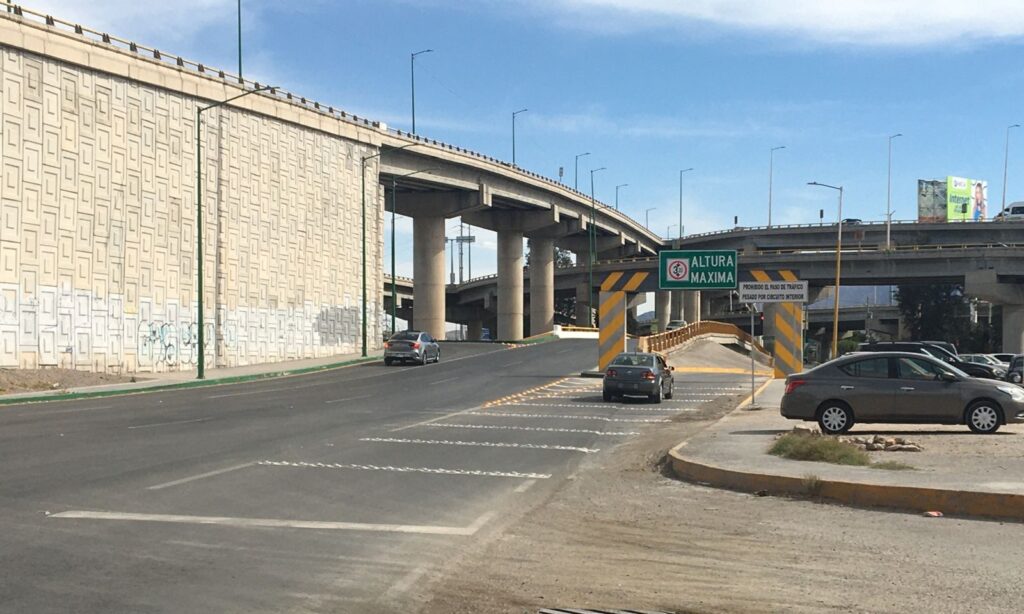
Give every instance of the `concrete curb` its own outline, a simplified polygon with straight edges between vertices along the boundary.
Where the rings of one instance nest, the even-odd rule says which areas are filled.
[[[380,360],[380,355],[335,363],[288,370],[275,371],[246,375],[232,376],[214,379],[192,380],[183,382],[122,389],[112,389],[90,392],[49,392],[36,395],[0,398],[0,406],[97,398],[115,396],[134,395],[188,388],[205,387],[239,383],[265,379],[283,378],[348,367]]]
[[[883,508],[921,512],[939,511],[946,515],[975,517],[1024,521],[1024,494],[999,493],[920,487],[888,485],[825,479],[812,475],[813,469],[809,468],[806,477],[785,476],[727,469],[686,457],[682,452],[688,442],[684,441],[668,451],[673,475],[681,480],[709,486],[751,493],[766,492],[771,495],[811,497],[857,507]],[[748,396],[734,411],[740,410],[750,401]]]

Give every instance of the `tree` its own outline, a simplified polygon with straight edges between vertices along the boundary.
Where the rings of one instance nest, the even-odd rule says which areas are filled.
[[[555,269],[560,269],[571,268],[575,266],[573,257],[571,251],[555,247],[554,262]],[[530,250],[528,247],[525,258],[525,265],[528,270],[530,264]]]
[[[952,342],[960,351],[993,351],[997,344],[997,330],[986,323],[971,321],[971,301],[964,293],[963,285],[958,284],[931,284],[927,285],[899,285],[897,292],[898,307],[914,340],[939,340]]]

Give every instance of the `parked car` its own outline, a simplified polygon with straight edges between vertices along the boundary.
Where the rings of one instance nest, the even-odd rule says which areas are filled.
[[[973,377],[992,379],[1002,379],[1002,375],[991,366],[967,362],[950,353],[943,347],[926,342],[872,342],[874,343],[859,343],[858,350],[868,352],[910,352],[930,356],[940,360],[959,370],[963,371]]]
[[[621,353],[614,358],[605,372],[603,380],[603,400],[608,403],[617,397],[634,396],[647,396],[651,402],[660,403],[663,398],[668,399],[672,398],[674,381],[672,372],[674,367],[668,366],[661,355],[653,353],[637,353]]]
[[[1015,355],[1011,361],[1005,379],[1010,382],[1017,384],[1021,384],[1024,379],[1024,355]]]
[[[920,343],[922,343],[939,347],[943,349],[955,357],[959,356],[959,353],[955,345],[951,343],[946,341],[928,340],[921,340]]]
[[[405,331],[394,334],[385,344],[384,363],[387,367],[396,362],[414,361],[424,365],[431,361],[439,362],[441,354],[440,347],[436,341],[429,334],[419,331]]]
[[[684,320],[672,320],[667,324],[666,328],[666,332],[678,329],[687,326],[687,322]]]
[[[973,378],[945,362],[926,355],[907,352],[883,352],[846,355],[805,372],[788,376],[780,410],[783,417],[818,422],[823,433],[834,434],[846,432],[856,423],[916,423],[965,424],[975,433],[994,433],[1002,424],[1024,422],[1024,389],[1002,382]]]
[[[1005,362],[1001,362],[990,354],[960,354],[959,358],[968,362],[987,365],[991,366],[998,371],[1002,371],[1004,375],[1008,371],[1009,364]]]
[[[994,353],[989,355],[1003,363],[1010,364],[1013,360],[1016,354],[1009,353]]]
[[[862,219],[858,218],[847,218],[842,220],[843,225],[859,225],[863,223]]]

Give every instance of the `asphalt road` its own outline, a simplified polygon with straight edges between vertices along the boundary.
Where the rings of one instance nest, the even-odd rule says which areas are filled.
[[[251,383],[106,398],[3,407],[0,416],[0,610],[16,612],[208,612],[301,611],[360,612],[389,611],[404,592],[452,558],[466,542],[492,530],[534,484],[564,478],[598,440],[619,438],[630,424],[533,414],[569,411],[546,407],[517,407],[520,418],[486,403],[558,380],[594,365],[595,341],[567,340],[513,349],[487,344],[446,344],[439,365],[386,368],[379,364]],[[554,387],[573,394],[574,379]]]

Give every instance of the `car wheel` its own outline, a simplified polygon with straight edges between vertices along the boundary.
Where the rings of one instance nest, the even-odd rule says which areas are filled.
[[[420,362],[421,367],[423,365],[427,365],[428,363],[428,359],[426,350],[424,350],[419,362]]]
[[[818,415],[818,423],[822,432],[831,435],[844,433],[850,429],[854,423],[854,416],[852,411],[849,406],[842,402],[836,401],[828,401],[819,408]]]
[[[391,366],[393,361],[392,360],[391,358],[385,358],[384,361],[384,365],[387,366]]]
[[[673,383],[669,383],[668,391],[664,394],[664,398],[667,399],[672,399],[673,395]]]
[[[614,400],[614,396],[611,393],[607,392],[603,392],[603,401],[606,402],[611,402]]]
[[[438,348],[434,361],[435,363],[439,363],[441,354],[439,349]]]
[[[966,411],[965,416],[965,420],[972,432],[986,434],[995,433],[999,428],[1002,422],[1002,413],[1001,409],[997,404],[987,401],[978,401],[971,404]]]
[[[1013,383],[1021,383],[1022,379],[1022,375],[1019,373],[1011,373],[1009,376],[1009,381]]]
[[[662,401],[662,395],[663,391],[659,385],[657,392],[649,396],[649,401],[656,404],[660,404]]]

